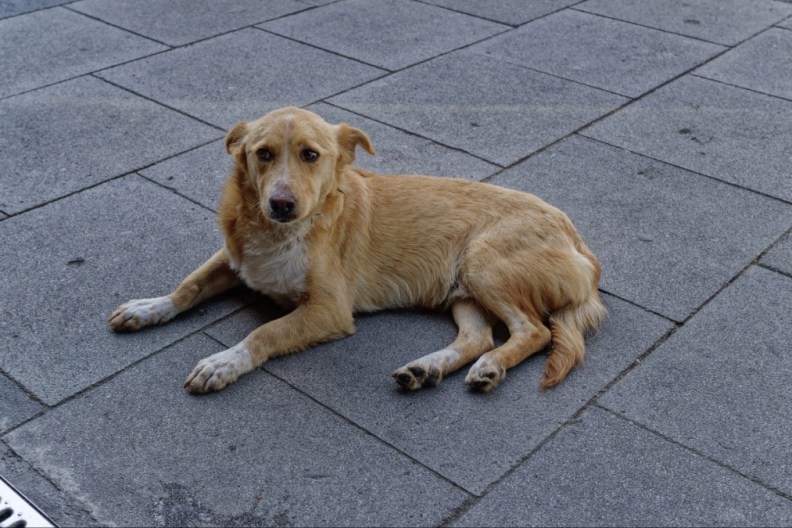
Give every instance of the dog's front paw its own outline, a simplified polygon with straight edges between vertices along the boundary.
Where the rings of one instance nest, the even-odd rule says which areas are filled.
[[[189,393],[199,394],[217,391],[234,382],[242,375],[253,370],[253,366],[250,354],[243,342],[234,347],[201,360],[186,379],[184,386]]]
[[[396,370],[392,374],[401,388],[408,390],[415,390],[425,386],[434,386],[438,384],[442,378],[442,372],[434,365],[428,365],[422,364],[419,360],[410,363]]]
[[[133,300],[122,305],[111,314],[108,320],[110,327],[116,331],[135,331],[152,325],[165,323],[177,315],[178,311],[169,297],[165,296],[156,298]]]
[[[497,386],[504,378],[506,373],[504,368],[496,364],[488,358],[482,357],[472,366],[464,382],[472,389],[483,392],[488,392]]]

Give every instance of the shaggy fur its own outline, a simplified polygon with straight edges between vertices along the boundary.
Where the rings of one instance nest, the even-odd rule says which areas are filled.
[[[235,347],[200,361],[184,383],[193,394],[218,390],[270,359],[355,332],[353,313],[403,307],[450,308],[460,333],[452,345],[398,368],[392,375],[407,390],[433,384],[474,360],[465,381],[473,389],[489,391],[503,379],[507,370],[552,344],[541,385],[548,388],[560,382],[584,357],[584,332],[597,326],[606,313],[597,291],[601,267],[565,214],[530,194],[469,181],[423,176],[379,175],[351,166],[358,146],[373,156],[374,150],[366,133],[345,124],[330,125],[313,113],[292,107],[274,111],[255,121],[239,123],[228,133],[225,147],[234,160],[234,170],[225,187],[219,215],[226,246],[185,279],[170,296],[126,302],[110,316],[110,327],[123,332],[162,322],[242,282],[291,309],[287,315],[259,327]],[[493,349],[492,324],[503,320],[511,335],[503,345]]]

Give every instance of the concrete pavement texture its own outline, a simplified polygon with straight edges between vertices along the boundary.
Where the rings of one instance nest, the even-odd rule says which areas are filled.
[[[0,7],[0,473],[62,526],[112,526],[790,526],[792,522],[792,177],[792,2],[777,0],[172,0],[7,0]],[[306,107],[334,123],[347,122],[368,132],[379,155],[358,154],[358,165],[378,172],[438,175],[482,181],[535,194],[566,212],[604,265],[601,289],[609,314],[600,331],[587,339],[587,360],[554,390],[539,389],[545,355],[527,359],[490,395],[468,392],[462,370],[434,388],[403,394],[389,375],[394,369],[453,341],[456,330],[449,313],[408,310],[359,315],[355,335],[268,363],[218,394],[190,397],[180,384],[198,360],[233,345],[283,312],[264,297],[242,288],[206,303],[163,327],[116,335],[105,324],[111,310],[128,299],[164,295],[223,243],[215,218],[222,186],[231,166],[221,141],[230,125],[287,105]]]

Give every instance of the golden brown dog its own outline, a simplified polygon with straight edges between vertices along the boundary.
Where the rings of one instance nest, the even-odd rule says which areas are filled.
[[[201,360],[183,384],[190,393],[218,391],[269,359],[355,332],[353,313],[401,307],[450,308],[460,333],[451,345],[405,365],[392,374],[406,390],[439,383],[442,378],[475,360],[465,380],[472,388],[486,391],[498,385],[508,369],[553,343],[541,383],[545,388],[559,383],[584,356],[584,332],[597,326],[606,313],[597,291],[601,267],[565,214],[534,196],[481,183],[425,176],[382,176],[351,166],[357,145],[373,155],[374,150],[366,133],[345,124],[331,125],[311,112],[292,107],[274,111],[255,121],[238,123],[226,136],[226,149],[234,160],[234,170],[225,187],[219,214],[226,245],[165,297],[131,301],[118,308],[108,320],[113,330],[128,331],[165,322],[203,301],[243,282],[293,311],[258,328],[236,346]],[[510,335],[505,344],[493,349],[492,325],[499,319],[507,325]]]

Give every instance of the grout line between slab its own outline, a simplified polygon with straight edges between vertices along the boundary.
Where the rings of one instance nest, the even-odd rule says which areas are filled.
[[[667,29],[659,28],[633,21],[617,18],[609,15],[588,11],[577,6],[577,3],[571,10],[615,21],[624,23],[643,28],[661,32],[685,38],[702,42],[708,44],[729,48],[736,47],[740,43],[732,45],[714,41],[673,31]]]
[[[446,51],[396,70],[390,71],[385,75],[378,78],[368,80],[358,85],[348,88],[337,93],[316,101],[313,103],[320,102],[327,102],[327,99],[338,96],[347,92],[377,81],[389,75],[402,72],[428,62],[465,49],[501,35],[512,30],[508,25],[504,31],[498,32],[488,36],[453,49]]]
[[[75,195],[102,185],[125,177],[135,173],[135,171],[130,171],[122,174],[110,177],[99,182],[97,182],[46,201],[34,205],[25,209],[21,210],[8,217],[9,219],[14,217],[43,207],[70,197]]]
[[[683,322],[646,307],[636,302],[609,291],[602,288],[598,288],[600,292],[615,298],[621,301],[631,305],[644,311],[650,313],[663,319],[675,325],[682,325]]]
[[[182,198],[216,215],[219,212],[211,208],[192,198],[181,193],[175,189],[164,184],[156,180],[139,173],[136,173],[136,175],[153,184]]]
[[[270,22],[316,9],[335,3],[341,0],[339,0],[322,5],[317,5],[301,4],[305,7],[299,10],[275,17],[257,21],[249,24],[217,33],[181,44],[173,45],[165,43],[144,35],[139,35],[143,37],[169,47],[170,49],[155,53],[157,54],[191,46],[218,37],[246,29],[255,28],[256,25]],[[87,15],[80,11],[70,8],[71,11],[79,13],[104,23],[124,30],[134,34],[138,35],[132,31],[121,26],[117,26],[114,24],[105,20],[91,15]],[[102,69],[107,69],[127,63],[120,64]]]
[[[430,473],[464,493],[469,498],[475,496],[475,494],[425,464],[411,455],[365,428],[327,404],[319,400],[284,378],[266,369],[263,364],[254,369],[250,374],[261,371],[283,383],[307,399],[348,425],[361,432],[367,437],[373,438],[380,444],[395,451],[417,465],[423,468]],[[223,347],[227,347],[227,345],[208,333],[203,333],[208,337]]]
[[[29,462],[18,453],[5,441],[0,436],[0,443],[10,452],[13,457],[17,459],[18,463],[22,463],[34,473],[50,484],[63,495],[68,498],[68,505],[76,508],[80,510],[99,526],[101,525],[84,502],[63,489],[45,473]]]
[[[718,182],[723,184],[785,204],[792,205],[792,201],[781,198],[725,180],[688,168],[639,152],[630,149],[622,146],[613,144],[601,139],[580,133],[579,136],[602,144],[610,147],[619,149],[650,160],[661,163],[667,166],[682,170],[686,172]]]
[[[63,195],[32,206],[10,215],[9,219],[15,216],[46,206],[107,183],[132,175],[142,176],[136,173],[151,167],[155,165],[207,145],[220,139],[219,137],[206,142],[176,153],[168,155],[163,158],[145,165],[123,173],[86,186]]]
[[[749,475],[694,448],[690,447],[659,431],[655,430],[639,421],[627,417],[603,405],[597,403],[593,406],[631,425],[635,426],[687,451],[716,465],[750,481],[758,485],[776,495],[789,501],[792,501],[792,495],[770,485],[764,482],[757,477]]]
[[[570,8],[586,1],[587,0],[579,0],[544,14],[535,17],[529,20],[516,24],[493,19],[480,15],[458,10],[450,6],[433,4],[424,0],[414,0],[414,1],[453,12],[477,18],[483,20],[500,24],[510,26],[514,29],[521,27],[529,23]]]
[[[358,116],[374,122],[402,132],[414,137],[427,141],[439,146],[470,156],[494,166],[500,169],[504,168],[500,164],[484,158],[458,147],[447,145],[431,138],[426,137],[412,131],[394,125],[366,115],[359,112],[348,109],[336,103],[323,99],[311,103],[304,106],[309,106],[321,103]],[[333,97],[340,94],[335,94]]]
[[[46,407],[46,404],[37,396],[30,390],[26,387],[19,381],[2,368],[0,368],[0,376],[4,377],[14,384],[18,389],[32,400],[37,403]]]
[[[498,20],[480,15],[467,12],[456,9],[450,6],[440,5],[435,4],[422,0],[413,0],[413,2],[441,9],[451,12],[475,18],[489,22],[500,24],[514,28],[519,27],[519,24],[515,24]]]
[[[160,348],[126,365],[101,379],[94,382],[89,385],[51,405],[45,404],[45,408],[34,416],[8,429],[0,435],[0,439],[10,433],[20,428],[45,414],[49,413],[62,406],[101,386],[119,376],[143,362],[158,355],[164,351],[186,340],[204,332],[208,327],[221,322],[233,316],[248,307],[248,303],[243,305],[233,310],[227,314],[211,321],[189,333],[172,341]]]
[[[356,58],[345,55],[341,53],[324,48],[317,45],[275,32],[255,25],[251,28],[276,37],[278,37],[302,45],[349,60],[386,72],[389,74],[399,70],[393,70],[380,65],[376,65]],[[267,21],[263,23],[268,23],[272,21]]]
[[[11,15],[0,18],[0,21],[6,20],[26,15],[43,11],[55,9],[59,7],[64,7],[80,0],[73,0],[71,1],[62,3],[54,5],[42,7],[38,9],[34,9],[30,11],[26,11],[24,12]]]
[[[561,423],[532,449],[521,457],[506,471],[496,480],[490,483],[479,496],[473,496],[449,516],[444,519],[440,526],[445,527],[451,526],[473,507],[490,493],[535,454],[539,451],[556,436],[563,429],[570,425],[578,422],[581,416],[588,412],[590,402],[588,402],[582,407],[570,418]]]
[[[758,268],[759,267],[767,270],[781,275],[792,279],[792,273],[779,269],[775,267],[762,262],[757,263]]]
[[[669,79],[663,83],[645,92],[638,97],[634,98],[628,98],[623,104],[584,124],[578,128],[563,136],[551,142],[508,165],[496,172],[480,181],[486,182],[506,171],[522,163],[532,157],[548,149],[570,137],[576,134],[583,135],[582,132],[629,106],[652,94],[661,88],[683,77],[704,64],[715,59],[728,50],[728,48],[713,56],[703,63],[697,65]]]
[[[143,39],[154,42],[163,46],[165,46],[170,49],[162,51],[168,51],[174,47],[166,43],[131,30],[94,16],[75,9],[67,4],[67,5],[60,6],[75,14],[82,16],[120,30],[131,34]]]
[[[765,92],[751,88],[713,78],[702,74],[691,73],[690,76],[727,86],[737,89],[746,91],[787,102],[792,102],[792,98],[777,95]]]
[[[92,72],[91,76],[101,81],[139,97],[144,99],[157,105],[168,109],[177,113],[185,117],[187,117],[219,131],[226,132],[224,128],[187,113],[182,110],[170,106],[157,100],[115,82],[111,81],[93,73]],[[215,141],[220,138],[216,138],[211,141]]]

